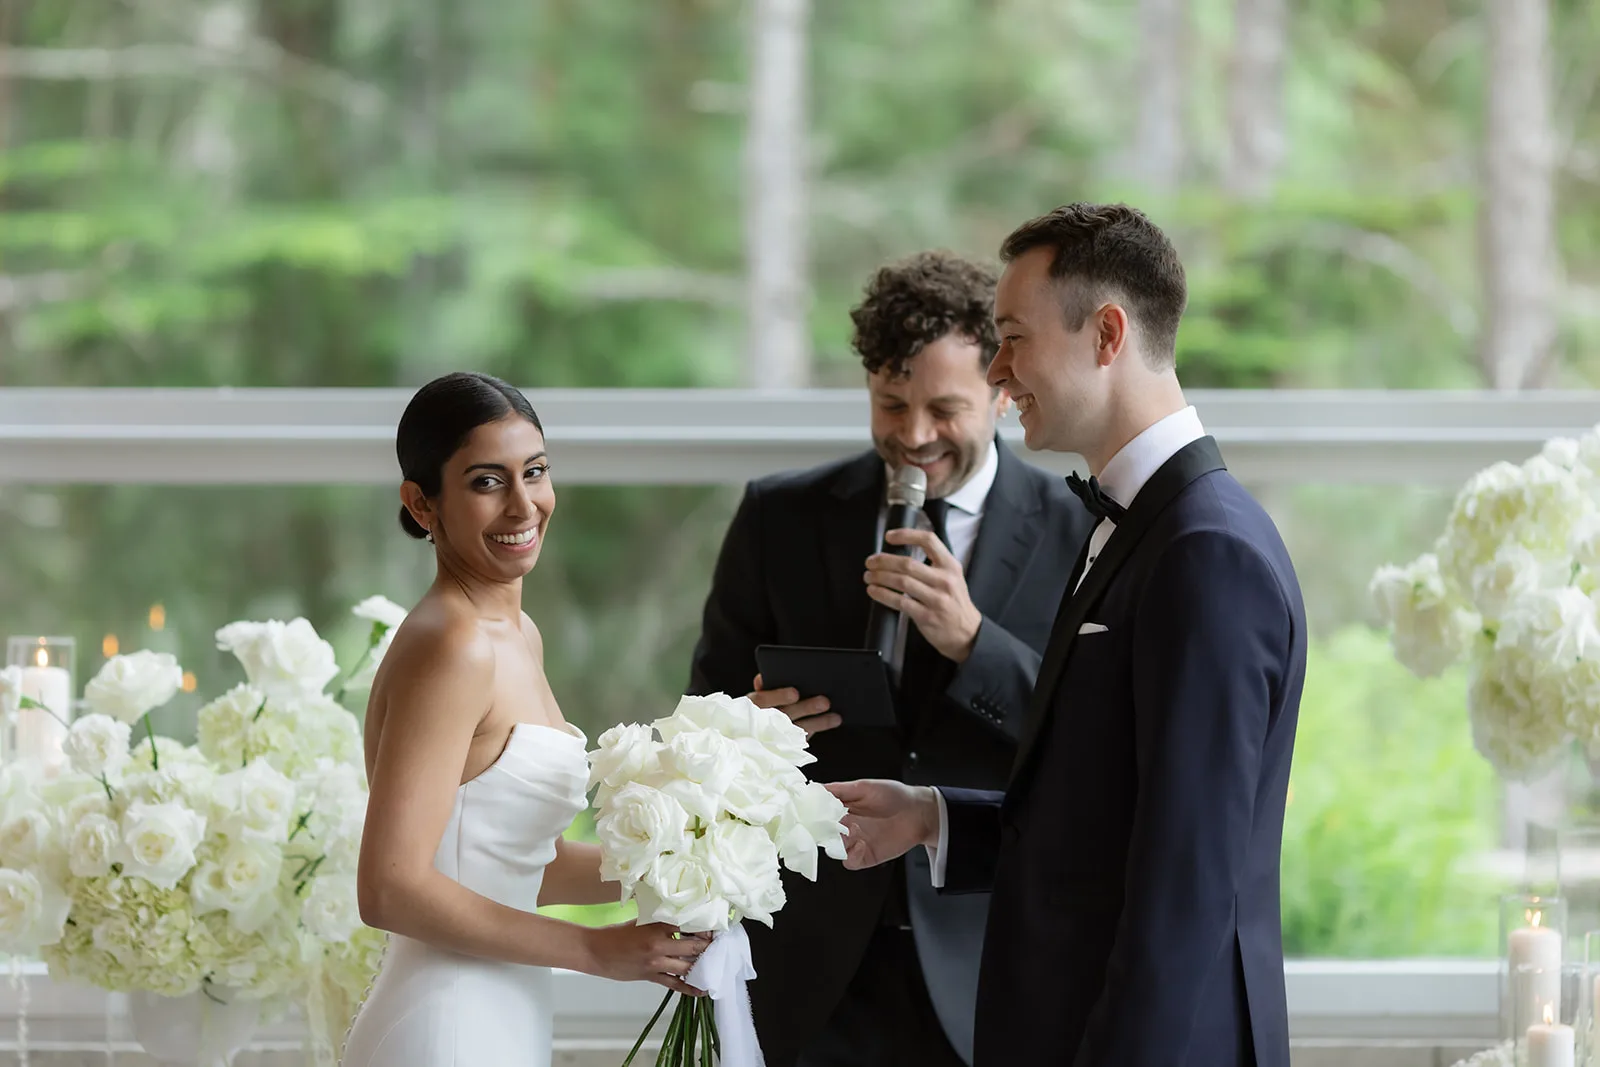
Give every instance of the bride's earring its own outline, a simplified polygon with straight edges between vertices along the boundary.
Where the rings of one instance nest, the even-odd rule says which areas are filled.
[[[425,536],[425,540],[430,544],[434,543],[434,537],[433,533],[430,529]]]

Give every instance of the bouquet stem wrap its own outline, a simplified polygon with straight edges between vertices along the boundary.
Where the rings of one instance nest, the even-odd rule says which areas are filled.
[[[756,977],[749,941],[741,923],[717,934],[696,962],[686,979],[689,985],[705,990],[714,1004],[716,1029],[720,1042],[720,1061],[723,1067],[765,1067],[755,1029],[746,982]]]

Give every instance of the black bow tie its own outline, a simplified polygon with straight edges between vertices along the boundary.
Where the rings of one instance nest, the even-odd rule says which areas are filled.
[[[1086,481],[1074,472],[1066,477],[1066,484],[1079,498],[1090,513],[1100,520],[1108,519],[1114,523],[1120,523],[1126,514],[1126,508],[1113,499],[1104,491],[1095,477],[1091,476]]]

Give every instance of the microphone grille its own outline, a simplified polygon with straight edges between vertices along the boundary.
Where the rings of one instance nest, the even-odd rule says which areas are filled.
[[[894,471],[887,488],[887,502],[891,505],[908,505],[915,508],[922,508],[926,497],[927,481],[925,472],[920,468],[913,465],[904,465]]]

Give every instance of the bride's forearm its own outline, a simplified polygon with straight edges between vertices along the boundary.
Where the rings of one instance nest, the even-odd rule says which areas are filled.
[[[481,895],[431,869],[412,881],[393,880],[360,894],[362,921],[370,926],[465,955],[531,965],[589,971],[594,966],[590,932],[574,924],[509,907]]]
[[[540,906],[555,904],[578,905],[617,903],[622,893],[618,883],[600,880],[600,848],[596,845],[560,839],[557,843],[557,857],[546,866],[539,898]]]

